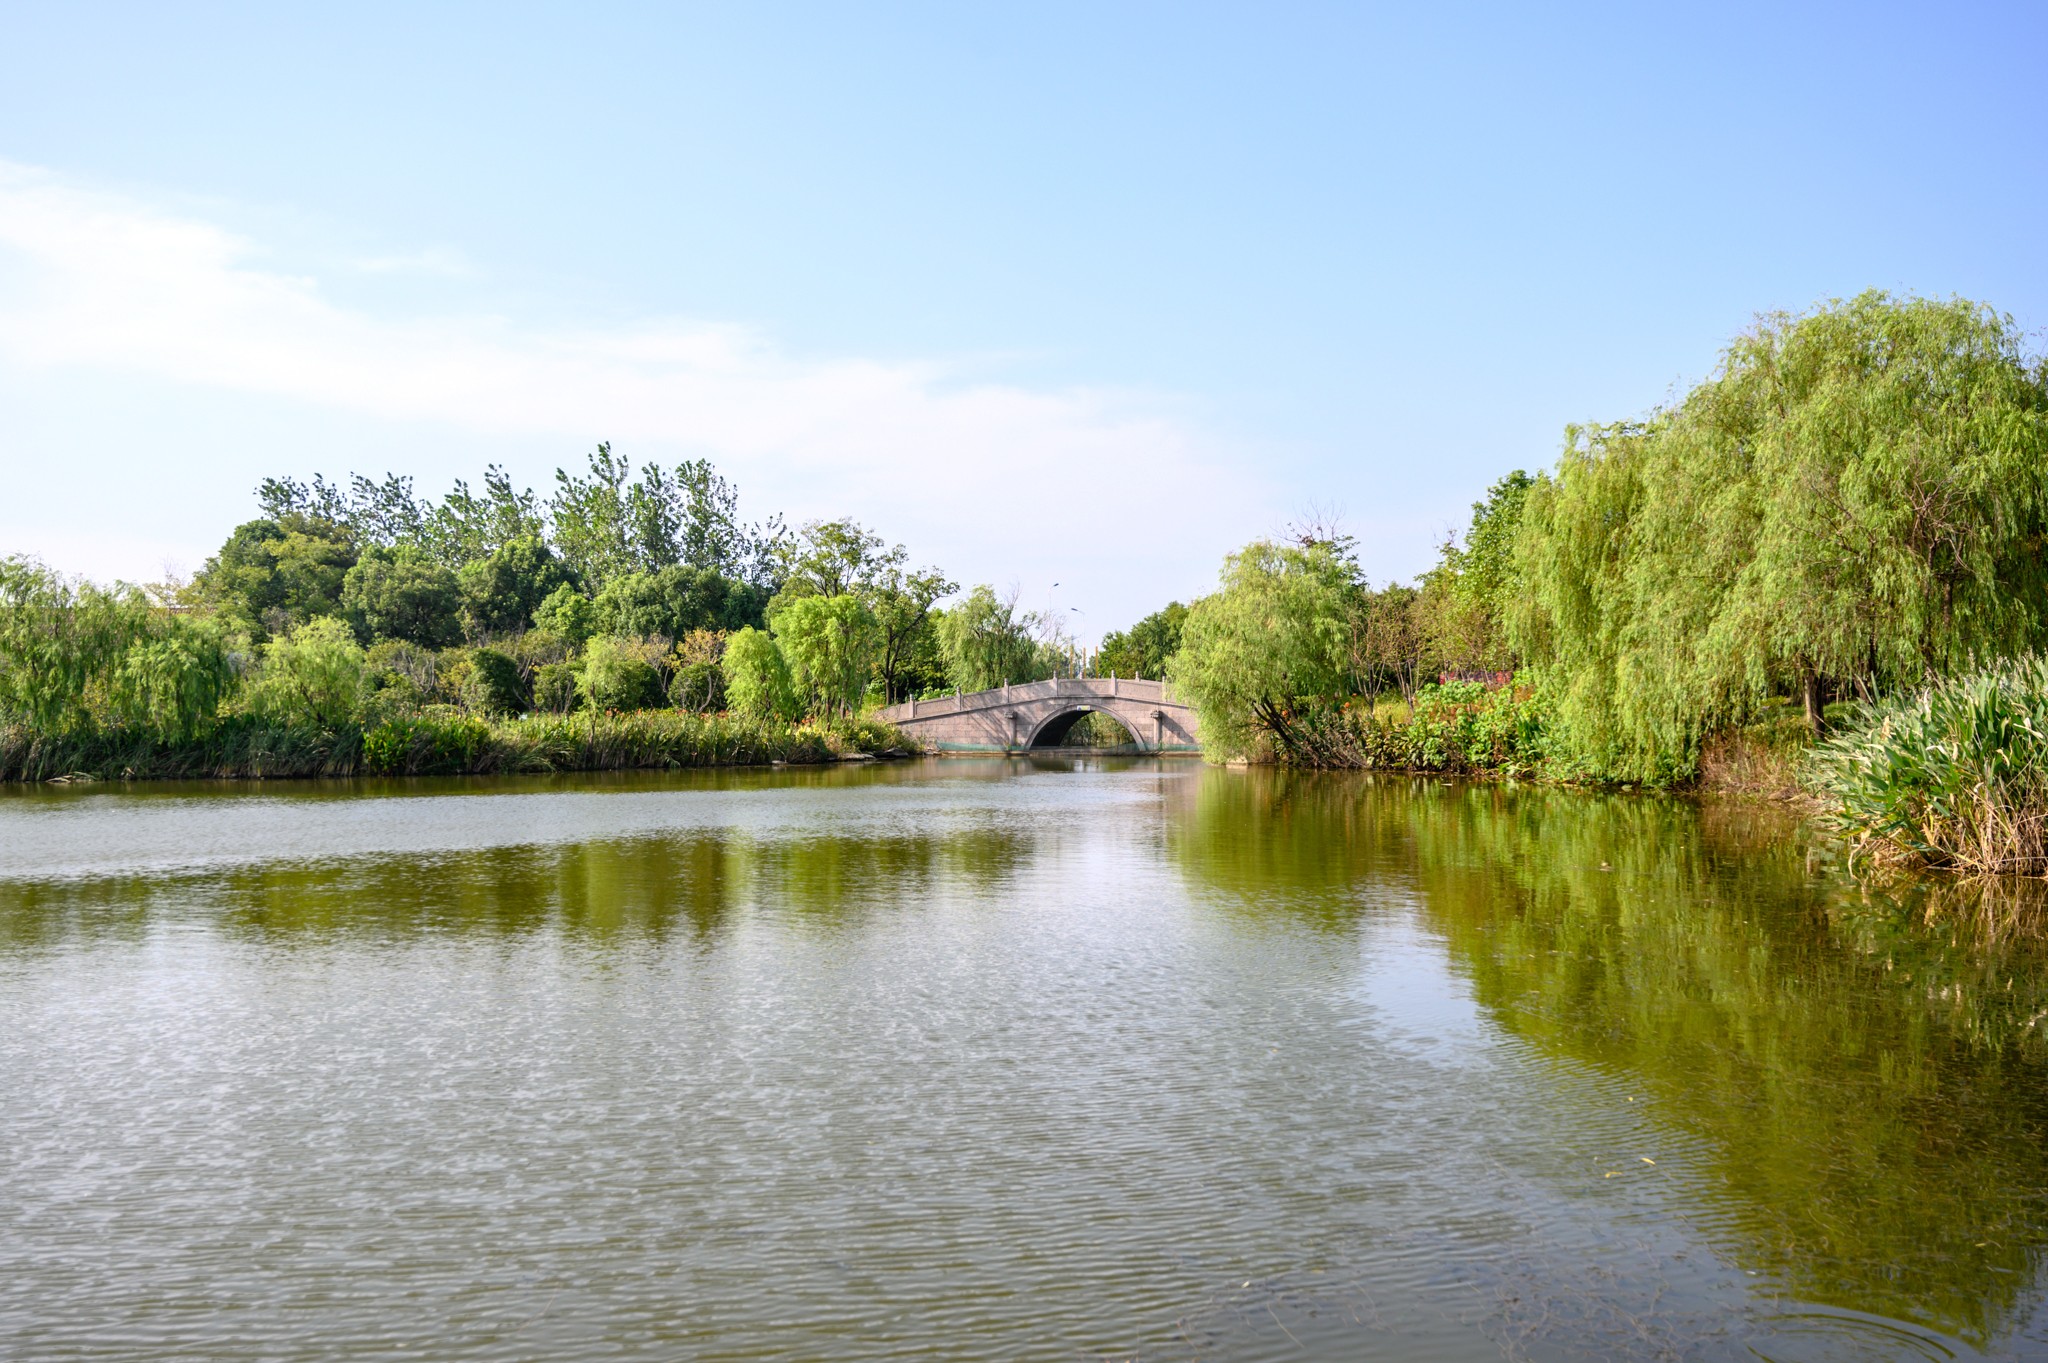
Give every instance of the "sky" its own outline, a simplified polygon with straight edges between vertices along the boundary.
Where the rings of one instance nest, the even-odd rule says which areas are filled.
[[[2039,339],[2048,323],[2047,5],[1626,6],[1062,4],[121,6],[0,2],[0,548],[104,580],[193,571],[246,518],[263,476],[401,472],[433,496],[495,463],[542,491],[602,440],[637,464],[709,457],[738,487],[747,516],[854,517],[964,584],[986,582],[1068,616],[1084,639],[1211,588],[1225,553],[1310,513],[1342,518],[1374,583],[1413,577],[1496,477],[1553,463],[1567,423],[1637,416],[1702,378],[1754,315],[1878,289],[1989,302]]]

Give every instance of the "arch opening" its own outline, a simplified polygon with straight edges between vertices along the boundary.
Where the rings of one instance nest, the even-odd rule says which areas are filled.
[[[1128,726],[1108,711],[1083,705],[1059,714],[1043,723],[1032,737],[1029,747],[1036,749],[1102,750],[1107,749],[1137,749],[1143,745]]]

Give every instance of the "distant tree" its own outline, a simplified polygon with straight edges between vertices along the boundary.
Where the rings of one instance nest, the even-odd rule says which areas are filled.
[[[445,647],[460,641],[462,596],[456,575],[418,549],[407,544],[395,550],[370,547],[346,575],[340,596],[342,613],[364,641],[382,638],[401,639],[428,647]]]
[[[1127,631],[1112,631],[1102,639],[1096,663],[1097,671],[1127,677],[1163,678],[1167,662],[1178,649],[1189,608],[1176,601],[1140,620]]]
[[[858,596],[849,593],[833,596],[808,596],[779,602],[769,622],[800,696],[813,714],[849,713],[857,709],[868,679],[881,633],[874,614]]]
[[[1361,590],[1357,566],[1339,546],[1325,542],[1306,546],[1259,541],[1227,558],[1220,589],[1190,606],[1180,648],[1168,667],[1173,686],[1197,709],[1205,748],[1224,755],[1250,755],[1270,743],[1282,757],[1298,753],[1302,723],[1335,707],[1350,693],[1352,622]]]
[[[470,656],[470,670],[464,685],[462,700],[469,709],[491,716],[521,713],[528,707],[528,700],[517,663],[506,653],[491,648],[478,648]]]
[[[893,563],[876,574],[864,595],[875,618],[877,634],[874,655],[874,672],[886,703],[895,703],[916,692],[922,681],[943,670],[933,612],[935,601],[957,590],[957,586],[936,569],[908,571]]]
[[[1016,611],[1015,597],[998,598],[990,586],[979,584],[935,620],[940,646],[953,685],[963,691],[980,691],[1009,682],[1033,681],[1043,674],[1032,630],[1033,619]]]
[[[598,628],[597,613],[594,604],[574,586],[566,583],[556,588],[535,610],[533,620],[538,629],[565,640],[573,647],[580,647]]]
[[[639,641],[610,636],[600,636],[591,640],[585,652],[579,686],[581,694],[592,709],[627,711],[659,706],[664,698],[660,674],[636,645]]]
[[[328,520],[288,512],[284,519],[264,518],[239,525],[219,551],[204,564],[190,587],[193,599],[217,609],[259,638],[288,629],[293,624],[338,613],[342,583],[358,557],[354,542],[345,529]]]
[[[347,622],[330,617],[304,623],[264,647],[260,676],[251,693],[252,710],[278,723],[332,727],[351,721],[362,698],[365,678],[365,656]]]
[[[1471,521],[1461,546],[1455,539],[1445,541],[1437,566],[1423,577],[1418,598],[1411,608],[1423,630],[1427,649],[1448,668],[1504,670],[1514,667],[1515,655],[1506,633],[1505,618],[1515,605],[1518,581],[1513,555],[1525,500],[1535,480],[1519,469],[1491,485],[1485,499],[1473,504]]]
[[[465,564],[458,573],[464,631],[472,637],[482,639],[517,633],[528,627],[541,604],[557,589],[571,584],[566,569],[545,542],[533,535],[521,535],[498,546],[486,556]]]
[[[43,732],[60,733],[112,725],[184,740],[210,727],[236,681],[231,639],[223,621],[175,616],[151,605],[140,591],[123,585],[108,589],[63,577],[33,559],[0,558],[0,721],[19,721]]]
[[[537,497],[530,489],[516,491],[500,466],[490,465],[486,470],[482,495],[473,494],[466,482],[459,479],[442,502],[425,515],[421,532],[426,545],[438,560],[454,569],[497,557],[517,543],[545,544],[546,520]],[[531,613],[531,606],[521,616],[522,621]]]
[[[696,629],[730,630],[763,623],[764,593],[761,588],[726,577],[714,570],[678,564],[652,571],[638,571],[615,576],[597,595],[593,603],[597,628],[606,632],[664,636],[675,640]]]
[[[787,661],[771,635],[766,631],[750,628],[735,632],[727,641],[721,662],[726,692],[732,710],[756,722],[794,718],[796,703]]]

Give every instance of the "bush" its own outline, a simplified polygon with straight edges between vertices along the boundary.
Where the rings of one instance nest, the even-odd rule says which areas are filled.
[[[1938,682],[1915,694],[1862,708],[1852,716],[1852,728],[1816,745],[1806,760],[1805,783],[1828,807],[1830,821],[1877,855],[1979,873],[2048,874],[2048,657],[2035,655]]]
[[[476,770],[493,736],[490,726],[477,718],[444,712],[390,719],[362,735],[362,760],[365,773],[376,775],[458,774]]]
[[[347,623],[330,617],[304,623],[265,647],[260,679],[251,694],[251,708],[259,715],[275,723],[333,728],[351,721],[365,689],[365,657]]]
[[[527,708],[526,694],[517,665],[511,657],[494,649],[484,648],[475,651],[470,658],[470,670],[464,686],[462,699],[465,706],[476,713],[491,716],[521,713]]]
[[[575,668],[568,662],[541,664],[535,669],[532,688],[533,705],[536,710],[554,714],[565,714],[575,706],[578,688]]]
[[[585,654],[579,689],[588,705],[596,710],[627,711],[659,706],[663,700],[659,672],[642,656],[632,641],[603,636],[591,642]]]
[[[726,689],[723,674],[718,664],[710,662],[696,662],[677,667],[669,687],[669,702],[677,709],[703,713],[725,709]]]

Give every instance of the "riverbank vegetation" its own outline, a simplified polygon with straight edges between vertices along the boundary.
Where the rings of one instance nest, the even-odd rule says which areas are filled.
[[[1782,790],[1801,776],[1844,823],[1931,860],[1971,866],[2040,866],[2041,788],[2017,775],[2032,751],[2021,737],[2038,663],[1971,675],[1981,661],[2023,658],[2048,646],[2048,371],[2010,319],[1978,304],[1870,294],[1798,315],[1768,315],[1728,346],[1715,373],[1675,402],[1632,420],[1570,428],[1555,468],[1501,478],[1475,506],[1469,528],[1414,585],[1370,586],[1346,537],[1322,525],[1245,547],[1226,561],[1218,591],[1191,604],[1169,676],[1197,709],[1212,756],[1303,765],[1529,772],[1561,779],[1671,787],[1715,776]],[[1865,736],[1861,749],[1847,736],[1808,759],[1805,749],[1843,722]]]
[[[480,494],[461,482],[439,503],[414,496],[410,479],[266,479],[256,493],[261,515],[239,526],[189,582],[99,587],[21,557],[0,560],[0,779],[522,771],[820,760],[909,746],[864,714],[902,698],[1055,675],[1076,653],[1060,626],[979,585],[945,608],[958,585],[854,521],[742,523],[734,489],[706,462],[635,470],[602,444],[579,475],[561,471],[546,501],[489,469]]]

